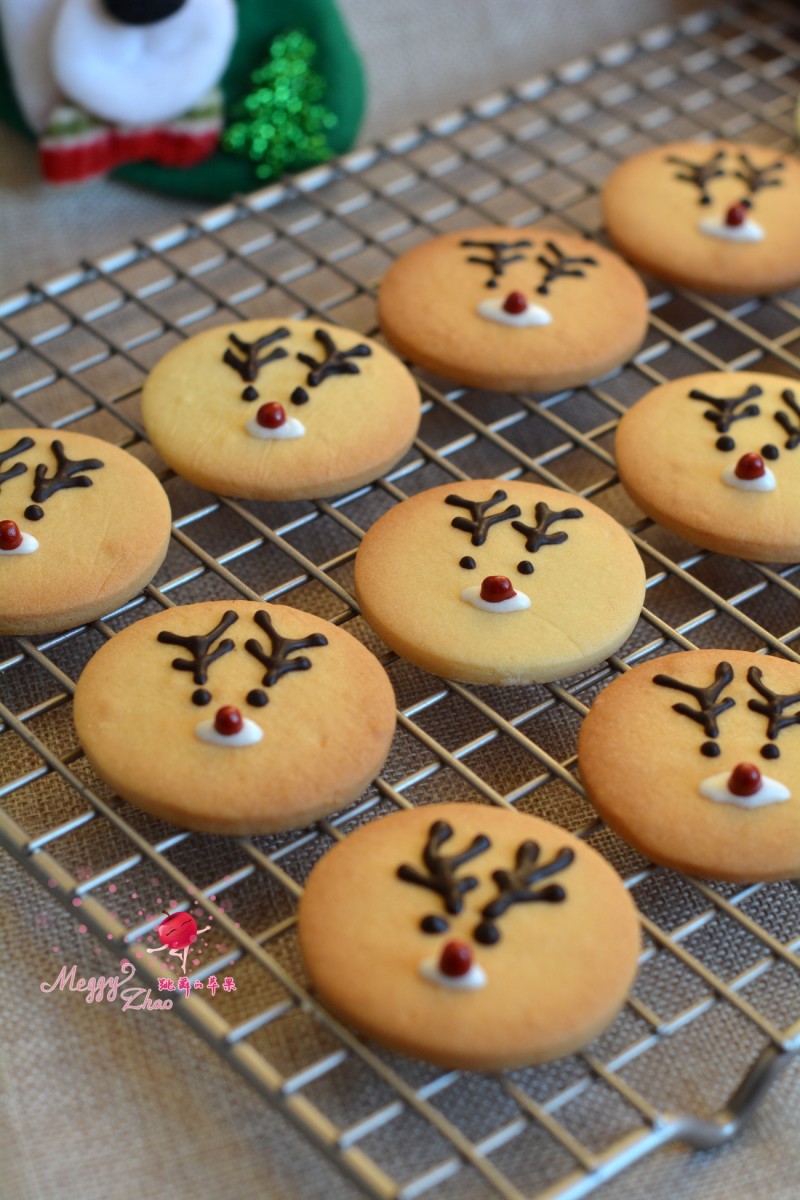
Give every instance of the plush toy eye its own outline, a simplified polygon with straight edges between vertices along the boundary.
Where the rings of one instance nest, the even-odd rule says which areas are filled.
[[[152,24],[172,16],[184,6],[187,0],[103,0],[104,7],[113,18],[121,23],[129,25],[143,25]]]

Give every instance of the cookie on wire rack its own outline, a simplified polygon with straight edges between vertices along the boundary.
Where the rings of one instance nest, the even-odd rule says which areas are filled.
[[[613,868],[589,845],[549,822],[515,811],[466,802],[427,805],[378,818],[354,831],[317,862],[309,877],[299,906],[299,939],[312,984],[330,1010],[378,1043],[447,1068],[494,1070],[550,1060],[584,1046],[608,1025],[625,1000],[636,971],[640,939],[636,908]]]
[[[321,322],[271,319],[213,327],[186,340],[167,353],[149,374],[142,393],[142,415],[148,434],[160,455],[176,472],[201,488],[244,499],[284,500],[327,498],[370,482],[392,467],[410,448],[421,418],[418,386],[405,366],[381,345],[355,332]]]
[[[18,428],[0,430],[0,634],[22,635],[54,633],[104,616],[134,597],[155,575],[167,552],[171,527],[170,503],[157,477],[129,452],[97,438],[67,429]]]
[[[800,159],[770,147],[721,141],[701,142],[688,141],[658,146],[635,155],[616,168],[605,184],[602,198],[606,229],[616,248],[638,267],[668,281],[704,292],[751,295],[780,291],[800,284]]]
[[[463,682],[494,684],[544,683],[588,669],[618,649],[636,626],[644,597],[645,573],[640,556],[624,528],[591,501],[530,481],[470,480],[441,486],[419,493],[390,509],[368,529],[355,558],[355,591],[365,619],[392,650],[426,671]]]
[[[653,389],[631,407],[617,427],[616,454],[621,482],[634,501],[648,516],[691,542],[717,552],[764,562],[793,562],[800,559],[800,387],[787,377],[757,372],[710,372],[676,379]]]
[[[635,272],[614,253],[581,236],[535,227],[525,228],[486,227],[446,234],[414,247],[393,264],[381,282],[379,293],[379,324],[392,347],[412,361],[456,383],[483,389],[551,391],[574,386],[605,375],[635,354],[645,335],[648,316],[646,290]]]
[[[640,664],[612,682],[595,700],[579,732],[578,755],[580,776],[597,811],[618,834],[653,861],[704,877],[739,882],[796,878],[800,872],[800,665],[785,659],[743,651],[706,649],[676,653]]]
[[[245,601],[211,601],[172,608],[148,617],[118,633],[93,656],[80,676],[74,698],[74,718],[78,736],[94,769],[119,795],[146,811],[187,828],[227,834],[265,833],[300,827],[357,799],[379,772],[392,742],[396,715],[393,688],[377,659],[348,632],[318,617],[287,606]]]

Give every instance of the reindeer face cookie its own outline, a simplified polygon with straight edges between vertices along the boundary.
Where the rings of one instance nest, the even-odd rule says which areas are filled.
[[[321,619],[288,607],[240,601],[203,603],[174,608],[144,619],[120,632],[91,659],[80,678],[74,698],[74,722],[87,756],[99,775],[124,798],[151,813],[189,828],[231,834],[272,832],[302,826],[357,799],[381,768],[392,741],[396,707],[389,679],[373,655],[347,632]]]
[[[151,580],[166,555],[172,516],[167,496],[153,473],[124,450],[96,438],[68,431],[20,428],[0,431],[0,634],[18,635],[52,633],[101,617],[128,601]]]
[[[653,860],[701,876],[741,882],[795,878],[800,872],[800,666],[783,659],[740,651],[700,650],[674,654],[641,664],[610,684],[597,698],[581,728],[578,747],[581,778],[597,811],[623,838]]]
[[[380,285],[379,320],[384,335],[401,354],[442,376],[470,386],[496,390],[554,390],[579,384],[607,373],[631,356],[640,346],[648,323],[645,287],[631,269],[614,254],[578,236],[533,227],[529,230],[489,227],[444,235],[414,248],[395,262]]]
[[[706,291],[728,294],[755,294],[786,289],[800,283],[800,162],[793,157],[766,147],[720,141],[675,143],[654,148],[631,158],[615,170],[607,182],[602,196],[607,230],[616,247],[637,266],[671,282]]]
[[[616,455],[622,484],[643,511],[669,529],[704,548],[759,561],[785,562],[800,559],[800,388],[783,376],[743,372],[712,372],[678,379],[653,390],[634,405],[619,424],[616,440]]]
[[[493,1070],[544,1061],[569,1053],[588,1042],[607,1025],[623,1002],[635,975],[639,946],[638,922],[634,906],[615,872],[596,851],[561,829],[538,818],[481,805],[457,803],[425,806],[379,818],[349,835],[314,866],[298,909],[300,943],[313,985],[332,1010],[369,1037],[394,1049],[446,1067]]]
[[[216,327],[194,336],[168,353],[151,372],[143,390],[142,411],[148,434],[164,460],[180,474],[202,488],[245,499],[304,499],[328,497],[372,481],[386,471],[410,448],[420,419],[419,392],[411,375],[396,358],[374,342],[348,330],[313,321],[268,321]]]
[[[393,651],[431,673],[466,682],[501,684],[546,682],[585,670],[618,649],[631,632],[640,614],[646,574],[638,554],[624,529],[589,501],[535,483],[477,480],[438,487],[409,498],[385,514],[368,530],[356,557],[354,588],[365,618]]]

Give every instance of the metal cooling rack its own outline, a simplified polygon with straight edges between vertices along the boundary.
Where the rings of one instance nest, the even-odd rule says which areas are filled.
[[[128,895],[151,907],[160,880],[183,906],[200,905],[228,941],[230,953],[197,968],[192,981],[229,969],[248,985],[209,1003],[199,991],[175,1002],[179,1015],[373,1197],[576,1198],[667,1142],[714,1146],[731,1136],[800,1042],[800,895],[791,883],[741,887],[691,880],[647,863],[596,821],[576,775],[576,728],[597,690],[647,656],[694,646],[765,648],[800,662],[798,568],[763,567],[703,553],[641,518],[619,487],[610,450],[616,418],[651,386],[701,369],[755,368],[800,375],[800,290],[769,299],[721,301],[650,283],[651,325],[647,343],[634,362],[593,386],[549,396],[476,394],[418,373],[425,403],[420,438],[403,463],[374,485],[327,503],[250,504],[212,497],[175,478],[153,456],[140,423],[137,392],[149,367],[181,337],[232,318],[317,315],[375,335],[375,287],[392,258],[432,234],[487,221],[520,225],[538,221],[599,235],[598,186],[617,162],[650,144],[713,133],[789,148],[800,78],[800,12],[789,3],[722,8],[620,44],[393,140],[226,206],[0,304],[0,427],[28,423],[82,429],[123,445],[156,468],[171,497],[176,521],[170,554],[154,584],[117,614],[55,638],[0,640],[0,841],[53,894],[119,957],[144,944],[160,918],[141,919]],[[310,994],[295,940],[294,906],[312,863],[351,828],[395,807],[456,798],[517,807],[552,819],[591,841],[617,866],[640,909],[646,942],[634,996],[611,1028],[584,1052],[546,1067],[482,1076],[436,1070],[363,1044],[322,1010]],[[69,716],[74,682],[90,654],[118,629],[156,609],[214,596],[284,600],[344,625],[378,654],[393,680],[400,710],[399,732],[384,772],[358,805],[307,830],[274,837],[229,840],[183,832],[138,813],[109,794],[80,754]],[[629,526],[649,568],[646,609],[624,653],[589,674],[548,687],[474,688],[437,681],[387,653],[360,619],[351,595],[352,563],[361,533],[393,503],[426,487],[475,476],[533,477],[589,497]],[[155,989],[158,969],[145,954],[136,969]]]

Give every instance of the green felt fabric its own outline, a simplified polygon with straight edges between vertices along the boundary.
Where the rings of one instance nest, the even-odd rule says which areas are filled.
[[[363,115],[365,103],[365,83],[362,65],[341,16],[331,0],[238,0],[238,37],[231,60],[221,83],[227,111],[248,91],[251,73],[268,58],[270,42],[277,34],[293,29],[302,29],[315,41],[319,50],[313,67],[328,80],[324,103],[337,117],[337,123],[326,136],[334,153],[342,153],[352,146]],[[117,170],[114,176],[152,189],[213,201],[224,200],[236,193],[245,193],[265,185],[247,161],[219,151],[209,159],[190,169],[167,168],[151,163],[130,164]],[[5,57],[0,56],[0,120],[33,136],[22,116],[13,93]],[[299,160],[292,168],[298,171],[311,164]]]

